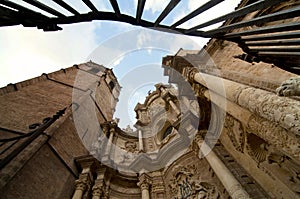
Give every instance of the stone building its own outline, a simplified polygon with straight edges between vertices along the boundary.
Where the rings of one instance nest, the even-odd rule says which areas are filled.
[[[205,198],[300,198],[300,137],[300,123],[299,80],[295,74],[288,72],[277,67],[276,63],[282,67],[291,63],[295,64],[295,57],[276,58],[275,63],[270,61],[276,54],[257,56],[248,54],[236,43],[219,39],[211,39],[203,49],[194,51],[180,49],[175,55],[168,55],[162,59],[164,74],[169,77],[169,85],[157,83],[154,91],[149,93],[142,104],[138,103],[135,107],[137,121],[134,130],[130,128],[122,129],[118,126],[118,119],[112,118],[121,88],[111,70],[91,62],[83,64],[2,88],[0,97],[1,109],[0,129],[1,133],[1,198],[71,198],[75,199],[88,198],[135,198],[150,199],[173,198],[182,199]],[[239,22],[274,11],[299,6],[298,1],[285,1],[269,10],[260,10],[235,19]],[[277,21],[277,23],[299,23],[299,17],[293,17],[287,21]],[[222,26],[230,25],[233,20],[227,20]],[[249,1],[242,1],[239,6],[246,6]],[[245,31],[252,30],[250,26],[241,29]]]

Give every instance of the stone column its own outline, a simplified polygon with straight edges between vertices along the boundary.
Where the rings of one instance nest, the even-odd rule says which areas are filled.
[[[142,199],[150,199],[150,192],[149,190],[151,182],[150,178],[147,174],[143,173],[139,178],[139,181],[137,185],[140,187],[142,196]]]
[[[113,129],[112,127],[110,130],[110,133],[106,148],[105,155],[109,156],[112,145],[114,135],[115,131],[114,127]]]
[[[211,75],[197,72],[196,68],[184,68],[183,75],[191,82],[196,82],[201,84],[208,88],[211,91],[213,91],[238,105],[247,109],[261,117],[266,119],[272,122],[277,123],[282,127],[292,132],[296,135],[300,135],[300,124],[298,120],[300,117],[300,103],[299,101],[284,97],[280,97],[273,93],[260,89],[249,86]]]
[[[75,181],[75,191],[73,195],[72,199],[81,199],[83,198],[85,193],[89,192],[90,188],[91,183],[92,185],[93,176],[92,178],[91,166],[92,166],[94,162],[92,160],[86,159],[78,162],[82,168],[82,171],[79,177],[80,178]]]
[[[294,135],[290,133],[285,129],[275,123],[271,122],[268,120],[260,117],[246,109],[228,100],[222,96],[215,93],[216,92],[211,92],[205,91],[204,96],[212,101],[213,103],[222,108],[222,104],[226,101],[226,105],[227,109],[225,110],[231,115],[237,119],[246,127],[247,131],[256,135],[275,146],[276,148],[281,150],[292,157],[299,159],[300,157],[299,147],[300,145],[300,140]]]
[[[105,185],[104,181],[104,177],[106,170],[106,168],[100,168],[95,172],[97,173],[97,177],[95,181],[95,183],[92,189],[93,193],[92,191],[92,199],[99,199],[103,198],[103,190]]]
[[[143,140],[142,130],[139,129],[138,131],[139,145],[139,151],[142,152],[144,151]]]
[[[180,115],[180,111],[176,105],[169,96],[167,99],[168,102],[176,113],[178,115]]]
[[[150,173],[150,174],[152,178],[151,187],[151,196],[155,199],[161,198],[163,195],[165,198],[165,188],[162,173],[159,171],[154,171]]]
[[[246,199],[250,198],[250,197],[247,192],[243,189],[241,185],[233,175],[224,164],[212,150],[205,142],[202,142],[202,144],[198,142],[200,149],[199,155],[201,159],[202,158],[202,154],[206,154],[205,158],[206,158],[211,167],[214,171],[228,192],[230,196],[234,199]]]
[[[181,112],[180,111],[176,105],[173,101],[171,97],[169,92],[167,91],[166,90],[164,87],[161,87],[161,94],[162,98],[166,100],[166,102],[168,102],[173,109],[177,115],[180,115]]]
[[[83,194],[86,189],[87,185],[86,186],[87,182],[80,180],[76,180],[75,183],[75,191],[73,195],[72,199],[82,199]]]

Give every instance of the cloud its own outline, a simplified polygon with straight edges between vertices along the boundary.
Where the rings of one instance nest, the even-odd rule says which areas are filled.
[[[34,28],[25,28],[20,26],[8,27],[2,28],[0,32],[0,41],[1,45],[0,54],[0,86],[4,86],[8,83],[14,83],[46,73],[54,71],[62,68],[71,66],[76,63],[76,64],[84,62],[89,53],[97,46],[95,30],[99,25],[92,23],[83,23],[81,24],[76,24],[63,26],[63,30],[56,32],[43,32],[42,30],[38,30]]]
[[[114,67],[120,64],[121,62],[125,57],[124,55],[117,57],[110,66],[110,67]]]
[[[167,0],[148,0],[150,1],[146,1],[144,9],[146,11],[151,11],[152,13],[153,14],[157,12],[160,12],[168,5],[169,1]],[[138,4],[138,0],[134,0],[134,5],[137,5]]]

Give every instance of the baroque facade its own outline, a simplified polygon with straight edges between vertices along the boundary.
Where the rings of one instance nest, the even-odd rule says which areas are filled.
[[[211,39],[203,49],[194,51],[180,49],[175,55],[168,55],[162,59],[164,73],[169,79],[169,84],[156,83],[154,91],[150,92],[143,103],[138,103],[135,107],[136,117],[135,130],[128,128],[123,129],[118,126],[118,119],[113,118],[121,87],[112,71],[91,61],[16,84],[9,85],[0,90],[1,172],[0,178],[1,198],[71,198],[75,199],[128,198],[156,199],[245,198],[300,198],[300,126],[299,77],[247,54],[235,43],[219,39]],[[275,10],[288,8],[300,4],[295,1],[286,1],[273,8]],[[237,19],[241,21],[254,17],[270,10],[261,10]],[[290,22],[298,22],[299,18],[293,17]],[[224,25],[230,24],[229,19]]]

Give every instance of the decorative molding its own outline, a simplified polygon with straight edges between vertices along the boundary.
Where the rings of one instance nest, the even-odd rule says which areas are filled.
[[[244,128],[244,127],[241,122],[236,119],[232,116],[228,114],[227,114],[225,118],[225,122],[224,125],[227,129],[227,134],[231,141],[233,145],[236,150],[242,153],[244,152],[244,148],[245,144],[246,134]]]
[[[265,141],[259,137],[251,133],[248,133],[246,137],[247,137],[246,148],[248,153],[258,164],[258,165],[263,162],[266,161],[269,153],[268,150],[269,144]]]
[[[152,181],[150,177],[149,175],[148,177],[148,175],[144,173],[140,175],[139,178],[139,182],[137,184],[141,189],[142,190],[149,190],[151,183],[152,185]]]
[[[247,124],[247,131],[256,135],[265,140],[268,144],[272,144],[274,147],[283,151],[293,157],[299,160],[300,158],[300,141],[299,139],[295,137],[290,135],[289,132],[278,125],[271,122],[263,118],[257,116],[253,114],[250,117]]]
[[[185,78],[191,83],[192,83],[196,80],[194,80],[195,74],[199,72],[197,68],[193,67],[186,67],[183,69],[183,73],[182,73]]]
[[[173,177],[170,179],[170,183],[168,187],[170,193],[173,199],[174,198],[178,199],[185,198],[201,198],[216,199],[220,197],[220,195],[215,185],[209,183],[196,178],[198,174],[196,165],[190,165],[184,166],[178,165],[173,168]]]
[[[296,77],[293,77],[289,79],[282,82],[281,84],[276,90],[277,95],[282,96],[300,96],[300,76]]]

